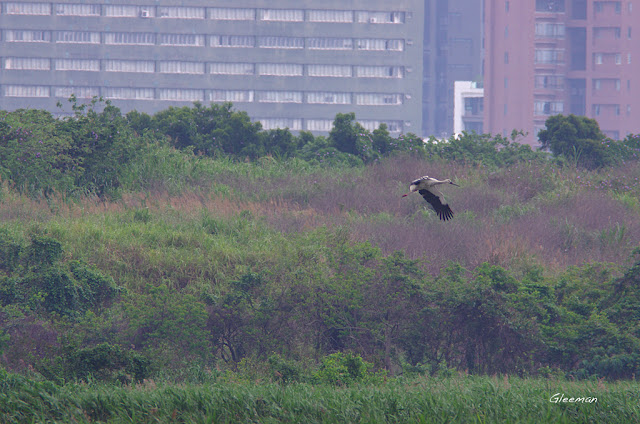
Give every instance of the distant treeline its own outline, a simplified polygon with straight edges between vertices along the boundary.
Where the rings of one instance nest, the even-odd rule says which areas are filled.
[[[172,107],[152,115],[133,111],[123,115],[118,108],[97,98],[86,104],[80,104],[72,97],[73,116],[57,119],[49,112],[41,110],[0,111],[0,178],[22,192],[47,196],[54,192],[72,194],[114,195],[126,180],[133,181],[140,179],[131,175],[132,168],[139,167],[167,148],[174,148],[185,153],[213,157],[226,157],[238,160],[254,160],[267,156],[283,159],[296,158],[315,164],[356,166],[373,162],[385,156],[404,153],[493,166],[506,166],[518,161],[544,160],[548,155],[517,143],[517,132],[510,138],[469,133],[440,142],[434,138],[425,141],[411,133],[392,137],[384,124],[370,132],[357,123],[355,113],[337,114],[328,138],[303,131],[294,136],[289,129],[263,130],[259,122],[252,122],[246,112],[234,110],[231,103],[213,104],[208,107],[196,103],[191,107]],[[622,159],[635,159],[640,145],[640,136],[630,136],[619,143],[605,138],[593,120],[576,116],[563,117],[559,115],[549,119],[549,128],[541,133],[542,144],[560,159],[590,167],[606,166]]]

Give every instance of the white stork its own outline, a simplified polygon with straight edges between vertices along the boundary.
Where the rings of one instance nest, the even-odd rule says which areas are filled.
[[[421,196],[429,203],[436,212],[438,216],[441,220],[446,221],[453,217],[453,213],[451,209],[444,199],[444,195],[434,187],[437,185],[442,184],[451,184],[459,187],[457,184],[453,183],[450,179],[440,180],[426,176],[424,176],[411,182],[409,189],[410,193],[405,194],[401,197],[407,196],[412,193],[418,191]]]

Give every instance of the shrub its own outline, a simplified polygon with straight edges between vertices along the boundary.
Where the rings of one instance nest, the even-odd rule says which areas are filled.
[[[119,346],[107,343],[103,343],[96,346],[78,349],[69,354],[67,358],[67,372],[70,377],[83,380],[92,379],[110,382],[119,382],[125,384],[133,382],[140,382],[150,375],[150,361],[145,357],[133,351],[126,350]]]
[[[376,375],[370,372],[372,365],[364,361],[361,356],[352,353],[337,352],[324,357],[319,370],[314,373],[314,378],[317,382],[334,385],[349,385],[355,383],[360,383],[365,382]]]

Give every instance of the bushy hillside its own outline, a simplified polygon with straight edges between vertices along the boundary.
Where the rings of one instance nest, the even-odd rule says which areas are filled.
[[[79,174],[45,190],[41,178],[56,169],[67,179],[69,169],[52,161],[44,168],[22,165],[33,176],[24,181],[16,171],[5,173],[0,196],[0,346],[2,366],[13,371],[34,372],[54,381],[89,378],[128,381],[162,375],[179,376],[195,366],[236,370],[258,368],[266,378],[288,378],[295,381],[335,380],[335,370],[354,365],[346,355],[331,359],[331,354],[352,355],[371,371],[384,369],[389,373],[439,373],[455,368],[474,373],[506,373],[630,378],[640,370],[640,331],[636,317],[640,302],[640,258],[632,256],[640,238],[640,165],[633,159],[614,167],[585,170],[503,139],[472,134],[444,143],[411,144],[364,158],[339,147],[340,136],[308,138],[299,149],[310,143],[324,143],[341,157],[329,163],[291,153],[286,158],[193,154],[193,147],[175,146],[146,117],[126,118],[107,108],[106,112],[82,114],[59,124],[31,110],[5,116],[3,164],[19,164],[20,138],[32,148],[40,139],[53,149],[61,146],[30,127],[17,134],[6,122],[38,115],[54,128],[64,124],[69,130],[67,149],[95,133],[102,142],[68,156],[84,170]],[[409,181],[424,174],[456,181],[460,186],[442,188],[455,214],[453,221],[441,222],[418,195],[402,198]],[[357,137],[375,140],[375,135],[359,132]],[[111,159],[100,163],[98,150]],[[347,115],[347,126],[360,131]],[[122,137],[118,143],[109,143],[110,137]]]

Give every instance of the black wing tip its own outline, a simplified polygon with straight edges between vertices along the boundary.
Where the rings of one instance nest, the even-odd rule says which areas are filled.
[[[438,217],[439,215],[440,220],[445,221],[452,219],[454,214],[453,214],[452,210],[446,205],[444,206],[446,207],[439,211],[437,211]]]

